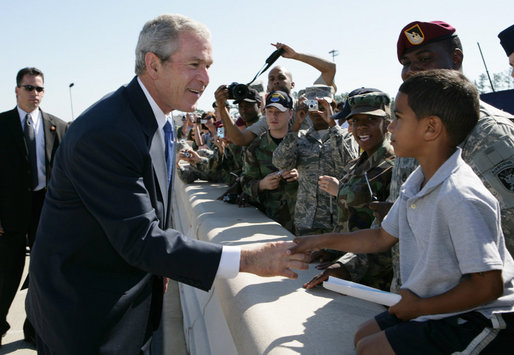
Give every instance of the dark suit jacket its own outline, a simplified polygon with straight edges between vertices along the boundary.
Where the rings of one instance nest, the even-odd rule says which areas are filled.
[[[30,284],[27,300],[28,315],[40,337],[57,354],[137,354],[150,335],[151,327],[158,324],[162,303],[162,279],[154,275],[163,275],[207,291],[211,287],[218,267],[221,254],[221,246],[187,238],[171,228],[170,198],[166,192],[166,171],[162,150],[156,155],[154,138],[157,124],[150,106],[135,77],[131,83],[93,105],[71,125],[57,154],[52,178],[43,209],[30,267]]]
[[[0,220],[7,234],[25,236],[28,230],[29,224],[28,220],[31,209],[31,175],[28,160],[28,153],[18,111],[16,107],[14,109],[0,114]],[[46,181],[49,182],[55,153],[66,131],[66,123],[53,115],[41,111],[45,142]]]

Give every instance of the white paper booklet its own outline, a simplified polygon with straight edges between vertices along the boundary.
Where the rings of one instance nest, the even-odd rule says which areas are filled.
[[[330,277],[322,284],[325,288],[342,294],[362,299],[387,306],[391,306],[397,303],[401,298],[401,296],[397,294],[384,291],[374,288],[357,283],[340,279],[338,278]]]

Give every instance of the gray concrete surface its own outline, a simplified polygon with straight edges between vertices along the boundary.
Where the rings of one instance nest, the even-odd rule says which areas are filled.
[[[24,341],[23,329],[23,325],[25,318],[25,298],[27,293],[26,289],[22,291],[18,291],[9,312],[7,319],[11,327],[2,339],[2,345],[0,348],[0,355],[7,354],[25,355],[36,354],[36,350],[28,343]],[[29,259],[27,256],[26,260],[24,273],[22,279],[22,283],[25,279],[28,269]]]

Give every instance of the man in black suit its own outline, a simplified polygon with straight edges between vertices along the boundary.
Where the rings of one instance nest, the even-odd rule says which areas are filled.
[[[306,255],[290,255],[290,243],[272,243],[249,247],[228,247],[190,239],[172,229],[171,212],[174,160],[173,124],[169,114],[174,110],[193,112],[197,101],[209,82],[208,70],[212,62],[210,35],[206,27],[182,15],[163,15],[145,24],[136,47],[136,76],[130,83],[93,105],[72,124],[57,154],[53,175],[43,210],[30,268],[30,284],[27,300],[28,315],[36,330],[39,353],[74,354],[134,354],[151,352],[151,335],[160,322],[165,276],[207,291],[211,287],[215,277],[233,277],[239,272],[251,272],[262,276],[281,275],[293,278],[297,276],[290,268],[307,269]]]
[[[0,114],[0,282],[0,335],[4,335],[10,327],[5,319],[20,282],[24,266],[26,247],[32,247],[47,186],[50,176],[54,156],[66,129],[66,123],[54,116],[42,111],[39,107],[44,95],[44,75],[38,68],[23,68],[17,74],[15,91],[18,105],[12,110]],[[33,329],[26,320],[24,326],[25,340],[33,341]]]

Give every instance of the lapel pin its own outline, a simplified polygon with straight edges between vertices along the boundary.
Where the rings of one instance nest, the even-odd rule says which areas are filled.
[[[50,128],[51,131],[55,131],[56,130],[56,126],[54,125],[53,124]]]

